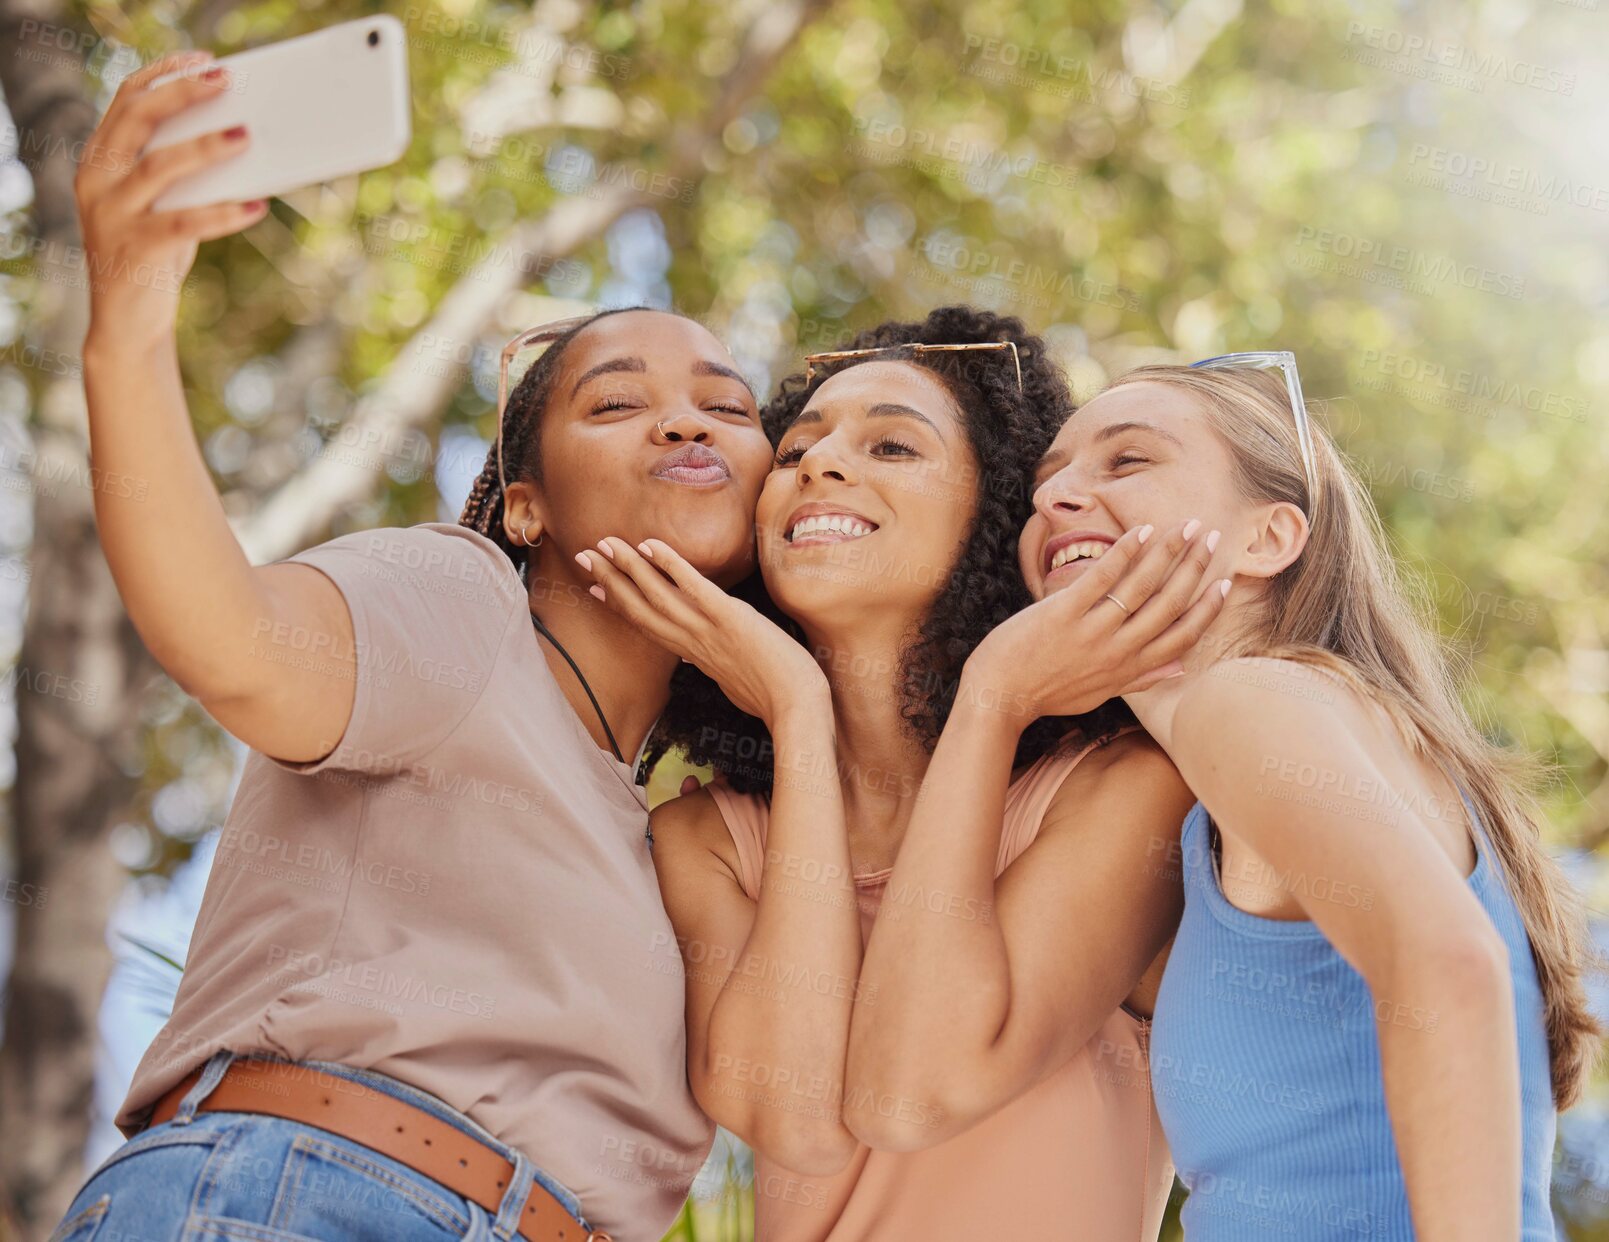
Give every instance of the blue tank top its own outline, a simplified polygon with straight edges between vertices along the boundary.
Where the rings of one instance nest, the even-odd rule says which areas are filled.
[[[1186,908],[1161,983],[1152,1030],[1150,1068],[1157,1107],[1180,1178],[1191,1191],[1181,1213],[1187,1242],[1356,1242],[1363,1238],[1410,1242],[1413,1233],[1406,1190],[1386,1107],[1373,1002],[1363,977],[1347,964],[1312,922],[1264,919],[1234,907],[1222,892],[1205,807],[1198,802],[1184,821],[1181,839]],[[1478,860],[1468,882],[1508,947],[1517,1017],[1523,1128],[1523,1242],[1555,1242],[1549,1192],[1556,1123],[1541,994],[1525,928],[1471,807]],[[1320,899],[1371,904],[1368,892],[1313,881],[1313,891]],[[1434,1029],[1434,1013],[1397,1005],[1389,1018],[1427,1031]]]

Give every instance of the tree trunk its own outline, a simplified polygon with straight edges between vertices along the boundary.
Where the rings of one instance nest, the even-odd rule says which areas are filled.
[[[0,80],[34,187],[35,263],[40,295],[26,335],[34,409],[32,454],[25,461],[34,507],[29,609],[15,679],[19,737],[13,802],[15,957],[6,992],[5,1039],[0,1048],[0,1192],[13,1233],[20,1238],[44,1236],[82,1181],[82,1153],[90,1121],[96,1014],[110,963],[104,921],[126,878],[107,846],[107,835],[130,797],[140,690],[156,672],[126,617],[97,540],[85,442],[84,402],[78,362],[89,311],[72,190],[75,145],[91,133],[95,120],[79,56],[63,50],[63,14],[55,5],[0,0]]]
[[[62,10],[45,0],[0,0],[0,80],[34,184],[41,300],[28,339],[44,361],[37,376],[30,605],[17,676],[19,739],[13,822],[17,931],[0,1056],[0,1207],[15,1239],[42,1239],[61,1216],[81,1182],[93,1087],[96,1015],[110,964],[104,924],[126,878],[107,843],[136,786],[142,692],[159,673],[126,617],[98,543],[93,517],[83,390],[78,365],[88,312],[72,189],[74,152],[96,124],[80,59],[59,50]],[[236,527],[254,561],[276,560],[323,537],[336,510],[373,490],[382,462],[359,469],[318,457]],[[692,172],[823,0],[795,0],[764,7],[719,98],[706,115],[677,128],[670,163],[679,172]],[[351,416],[358,427],[385,433],[430,422],[451,396],[457,382],[415,374],[415,351],[404,348],[378,391]],[[561,202],[545,219],[514,226],[515,251],[563,257],[599,237],[622,212],[649,200],[630,193]],[[525,283],[511,265],[466,276],[443,300],[429,324],[445,340],[471,340],[494,322],[499,300]],[[66,359],[65,375],[51,369],[51,359]]]

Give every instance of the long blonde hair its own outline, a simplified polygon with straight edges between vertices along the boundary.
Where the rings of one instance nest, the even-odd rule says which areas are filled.
[[[1193,395],[1233,458],[1236,486],[1254,501],[1288,501],[1310,515],[1310,535],[1302,555],[1269,582],[1262,624],[1232,654],[1275,655],[1315,664],[1334,672],[1382,706],[1409,747],[1459,781],[1480,815],[1528,934],[1543,998],[1555,1103],[1563,1110],[1578,1098],[1596,1058],[1601,1031],[1587,1004],[1582,974],[1598,964],[1587,936],[1580,899],[1541,842],[1536,761],[1496,744],[1480,732],[1460,698],[1457,678],[1434,627],[1420,609],[1387,546],[1384,529],[1367,489],[1316,422],[1312,428],[1318,495],[1309,497],[1289,398],[1278,373],[1244,368],[1211,371],[1166,365],[1140,367],[1120,377],[1113,386],[1142,382],[1165,384]]]

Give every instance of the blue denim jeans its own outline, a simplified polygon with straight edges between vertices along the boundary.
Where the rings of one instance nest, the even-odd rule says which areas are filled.
[[[220,1080],[235,1053],[215,1053],[171,1120],[143,1131],[111,1155],[84,1185],[50,1242],[308,1242],[443,1242],[448,1239],[506,1242],[518,1238],[519,1213],[533,1179],[552,1192],[576,1220],[583,1239],[587,1230],[576,1195],[535,1167],[525,1155],[493,1138],[465,1115],[429,1095],[385,1075],[314,1060],[297,1063],[380,1090],[419,1107],[488,1144],[516,1166],[495,1219],[476,1204],[421,1173],[329,1131],[268,1115],[195,1111]]]

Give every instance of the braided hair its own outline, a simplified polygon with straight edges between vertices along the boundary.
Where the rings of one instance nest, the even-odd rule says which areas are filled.
[[[902,352],[879,356],[913,363],[932,372],[954,400],[978,466],[977,509],[962,550],[914,638],[901,650],[898,676],[901,716],[907,731],[931,754],[954,705],[964,661],[992,629],[1032,602],[1017,563],[1017,540],[1032,510],[1032,479],[1037,463],[1076,406],[1061,369],[1019,319],[959,305],[937,308],[921,322],[888,322],[858,334],[840,348],[871,349],[914,344],[1016,343],[1022,375],[1020,392],[1010,351]],[[675,746],[683,750],[692,764],[713,766],[737,792],[770,794],[774,751],[764,723],[732,706],[710,677],[686,662],[672,675],[670,700],[650,740],[646,761],[651,764]],[[1014,759],[1017,766],[1030,763],[1073,737],[1095,740],[1107,737],[1134,717],[1119,698],[1093,712],[1078,717],[1044,717],[1024,730]],[[762,409],[762,423],[774,448],[825,379],[797,373],[782,380],[777,396]],[[776,607],[757,572],[733,590],[803,643],[802,629]]]
[[[604,317],[631,311],[646,311],[676,315],[675,311],[639,306],[612,308],[592,315],[553,340],[537,361],[528,368],[510,394],[502,417],[504,472],[510,482],[522,480],[540,484],[543,478],[540,445],[542,418],[569,345],[583,331]],[[509,540],[503,524],[505,497],[499,477],[497,446],[494,442],[459,517],[459,524],[488,537],[502,549],[523,577],[528,566],[530,549]]]

